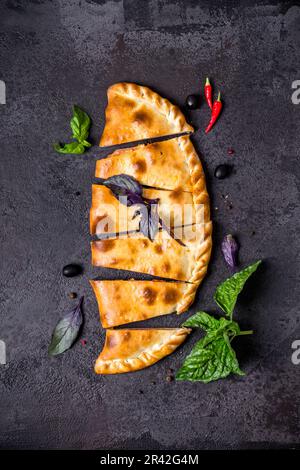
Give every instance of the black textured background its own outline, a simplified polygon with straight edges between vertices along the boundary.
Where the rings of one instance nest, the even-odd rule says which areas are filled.
[[[299,367],[291,364],[292,342],[300,337],[299,314],[299,125],[300,105],[291,104],[292,82],[300,78],[300,2],[252,1],[226,1],[54,0],[3,0],[0,5],[0,77],[7,85],[7,105],[0,105],[1,153],[1,241],[0,337],[7,343],[7,366],[0,366],[0,448],[138,448],[171,449],[294,446],[299,443],[300,420]],[[90,262],[88,224],[91,184],[96,158],[106,153],[95,148],[81,156],[62,156],[53,151],[51,143],[68,138],[71,106],[74,102],[85,108],[93,118],[92,139],[97,143],[103,126],[107,87],[117,81],[131,81],[148,85],[182,107],[187,94],[202,92],[204,77],[213,77],[214,88],[222,91],[225,107],[219,123],[207,137],[202,131],[210,116],[205,103],[189,117],[198,130],[192,139],[202,157],[211,196],[214,225],[214,252],[209,272],[191,312],[199,308],[216,311],[212,298],[215,286],[229,274],[220,254],[220,240],[227,232],[239,235],[241,267],[261,257],[266,261],[249,283],[238,304],[237,315],[243,326],[256,329],[253,337],[237,339],[235,343],[242,368],[248,373],[244,379],[234,377],[206,385],[191,383],[166,383],[166,370],[179,366],[199,335],[195,332],[182,348],[156,365],[140,372],[121,376],[94,376],[93,364],[102,346],[104,333],[100,326],[95,300],[88,283],[90,277],[114,278],[114,271],[92,269]],[[67,296],[73,290],[85,296],[85,321],[82,337],[88,341],[85,347],[79,342],[69,351],[57,358],[48,358],[47,349],[53,328],[61,315],[74,304]],[[63,279],[61,267],[72,261],[84,264],[84,275],[74,279]],[[230,178],[219,182],[212,177],[215,165],[230,161],[236,170]],[[179,325],[185,316],[169,316],[153,320],[148,325],[163,326]],[[234,147],[235,156],[227,156],[228,147]]]

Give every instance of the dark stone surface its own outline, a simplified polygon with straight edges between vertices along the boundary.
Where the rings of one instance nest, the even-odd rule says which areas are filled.
[[[5,448],[229,448],[292,446],[299,444],[299,379],[300,367],[291,363],[291,343],[300,337],[299,312],[299,176],[299,106],[291,104],[291,82],[300,78],[299,2],[251,1],[236,2],[196,1],[5,0],[0,5],[1,30],[0,35],[1,66],[0,77],[7,85],[7,104],[0,106],[1,132],[1,243],[0,337],[7,343],[8,364],[0,367],[0,447]],[[231,378],[207,385],[202,384],[166,382],[167,369],[179,366],[199,334],[195,333],[179,351],[152,367],[138,373],[119,376],[95,376],[92,369],[103,342],[104,333],[99,324],[96,303],[88,283],[90,277],[115,278],[115,271],[93,269],[90,265],[88,222],[91,184],[96,158],[106,153],[95,148],[81,156],[61,156],[54,153],[51,143],[68,138],[71,106],[74,102],[85,108],[93,118],[92,138],[96,144],[102,130],[107,87],[117,81],[127,80],[148,85],[181,106],[188,94],[201,92],[206,75],[213,77],[215,89],[222,90],[225,106],[221,120],[212,133],[206,137],[202,131],[209,118],[207,106],[188,114],[198,130],[192,139],[202,156],[212,201],[214,228],[214,252],[209,274],[190,313],[200,308],[216,312],[212,297],[215,286],[229,274],[220,254],[220,240],[227,232],[237,234],[242,246],[240,255],[242,267],[262,256],[264,265],[250,282],[237,307],[237,317],[243,325],[255,329],[255,336],[236,340],[237,353],[247,377]],[[60,316],[75,303],[67,297],[73,291],[85,296],[85,322],[82,337],[88,341],[85,347],[79,342],[68,352],[56,358],[48,358],[47,348],[53,328]],[[61,278],[61,268],[69,262],[83,263],[84,275],[73,279]],[[225,181],[214,180],[213,175],[216,164],[233,162],[235,173]],[[154,319],[149,325],[164,326],[179,325],[185,316]],[[227,147],[234,147],[234,156],[227,156]]]

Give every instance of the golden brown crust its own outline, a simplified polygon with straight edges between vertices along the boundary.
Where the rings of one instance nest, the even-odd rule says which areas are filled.
[[[133,218],[136,208],[135,206],[128,207],[120,203],[117,198],[115,198],[108,187],[101,185],[92,185],[92,202],[90,212],[90,233],[99,235],[113,233],[125,232],[138,229],[139,225],[139,217]]]
[[[184,282],[172,282],[156,280],[147,281],[141,280],[106,280],[96,281],[90,281],[95,294],[99,309],[101,323],[104,328],[109,328],[136,321],[140,321],[162,315],[170,314],[176,311],[178,302],[180,302],[186,286]]]
[[[138,206],[129,207],[120,203],[107,186],[99,185],[92,185],[92,204],[90,212],[90,234],[96,234],[99,236],[103,234],[116,233],[139,230],[140,215],[133,218]],[[188,192],[177,189],[173,191],[143,188],[143,196],[148,199],[158,199],[158,212],[163,221],[172,228],[180,226],[193,224],[196,220],[192,194]]]
[[[188,244],[188,248],[183,248],[170,238],[167,242],[162,239],[162,231],[157,235],[153,245],[139,233],[134,240],[132,238],[94,242],[92,246],[92,257],[94,265],[137,271],[173,279],[188,281],[183,296],[177,307],[178,314],[184,312],[193,301],[198,287],[206,273],[212,247],[212,226],[210,218],[209,198],[206,188],[205,178],[201,164],[193,145],[188,136],[182,136],[175,139],[148,145],[140,145],[134,148],[119,150],[96,164],[96,177],[107,178],[115,174],[124,173],[134,176],[140,183],[157,187],[177,190],[179,185],[186,191],[191,191],[195,213],[195,221],[200,229],[202,235],[198,244]],[[109,145],[138,140],[145,138],[193,130],[187,124],[179,109],[146,87],[125,83],[119,83],[108,89],[108,105],[106,111],[107,121],[100,145]],[[91,226],[94,231],[94,224],[91,220]]]
[[[175,138],[165,141],[118,150],[109,155],[105,158],[97,161],[95,175],[96,177],[105,179],[118,174],[126,174],[132,176],[138,180],[141,184],[162,189],[174,190],[180,188],[186,191],[192,191],[193,186],[190,177],[190,168],[180,145],[182,137],[180,138]]]
[[[193,246],[193,250],[184,251],[182,248],[175,245],[169,254],[171,258],[178,260],[178,263],[172,263],[170,259],[166,259],[168,256],[161,257],[161,262],[158,260],[155,251],[153,256],[143,248],[141,239],[138,243],[128,242],[128,243],[123,253],[129,249],[129,254],[135,251],[144,259],[144,263],[137,260],[134,255],[129,256],[121,262],[118,255],[112,257],[109,266],[115,268],[132,270],[169,278],[188,281],[191,284],[186,284],[186,288],[181,301],[177,304],[177,313],[182,313],[190,306],[194,299],[198,287],[205,276],[210,258],[212,246],[212,224],[210,218],[210,213],[209,198],[206,187],[205,177],[201,163],[192,143],[188,136],[183,136],[166,142],[173,141],[183,158],[187,169],[185,170],[189,177],[189,182],[195,210],[195,219],[202,232],[198,246]],[[100,164],[98,168],[99,172],[98,176],[105,177],[110,176],[116,169],[116,165],[113,170],[106,166],[104,170]],[[121,153],[116,160],[122,161],[126,161],[130,153]],[[168,173],[157,171],[157,174],[161,174],[164,179],[170,184],[168,180]],[[93,259],[97,264],[99,259],[94,246],[93,251]],[[172,268],[168,273],[165,267],[171,264]],[[164,245],[163,251],[170,250],[170,246]],[[136,155],[137,149],[145,146],[137,146],[134,151],[136,160]],[[149,168],[149,173],[151,176],[151,168]],[[132,264],[132,258],[136,260]],[[169,165],[171,168],[171,158]],[[151,246],[151,250],[155,247]]]
[[[204,240],[198,247],[194,254],[194,266],[190,277],[189,282],[186,286],[182,299],[177,306],[177,313],[180,314],[187,310],[189,306],[193,303],[197,290],[200,284],[206,275],[211,254],[212,246],[212,222],[208,222],[210,223],[205,224],[204,231]]]
[[[192,188],[193,199],[195,207],[196,217],[196,222],[203,225],[203,236],[201,242],[195,251],[194,265],[193,270],[189,279],[190,284],[186,284],[186,289],[182,299],[177,308],[177,313],[179,314],[185,311],[193,303],[197,289],[205,276],[207,271],[212,249],[212,223],[210,219],[210,213],[209,198],[206,187],[206,180],[200,160],[189,137],[184,136],[178,139],[178,143],[186,158],[190,173]]]
[[[176,329],[132,329],[106,330],[106,338],[104,347],[95,364],[95,372],[98,374],[115,374],[136,371],[150,366],[171,353],[184,341],[191,330],[186,328],[178,328]]]
[[[108,104],[106,110],[106,124],[100,142],[100,147],[108,146],[150,138],[186,132],[193,132],[193,127],[187,123],[183,114],[178,108],[147,87],[142,86],[132,83],[123,83],[113,84],[108,90],[107,94],[108,98]]]
[[[195,264],[199,255],[199,251],[203,245],[202,239],[206,234],[207,227],[202,225],[195,225],[187,227],[174,229],[175,236],[184,242],[186,246],[183,246],[176,241],[164,230],[158,232],[153,243],[140,232],[129,233],[117,237],[101,240],[91,242],[92,256],[92,264],[95,266],[107,267],[115,269],[123,269],[157,276],[175,280],[188,281],[195,275]]]

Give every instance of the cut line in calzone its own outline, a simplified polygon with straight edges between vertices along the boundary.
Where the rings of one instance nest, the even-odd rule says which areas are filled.
[[[184,295],[185,290],[187,286],[184,282],[178,282],[154,280],[149,281],[143,280],[94,280],[90,282],[95,294],[98,304],[101,323],[104,328],[109,328],[137,321],[146,320],[150,318],[168,314],[175,313]]]
[[[106,119],[105,127],[99,145],[102,147],[137,141],[145,139],[187,132],[193,132],[193,127],[187,123],[183,114],[179,108],[147,87],[142,86],[132,83],[123,83],[115,84],[109,87],[107,92],[108,102],[105,113]]]
[[[212,225],[209,223],[174,229],[174,235],[186,245],[184,247],[164,230],[158,232],[153,242],[138,232],[122,235],[116,238],[95,241],[91,242],[92,260],[92,265],[97,266],[128,270],[176,280],[189,282],[186,286],[184,293],[177,307],[177,313],[182,313],[193,302],[198,286],[206,274],[211,252],[211,239]]]
[[[96,161],[96,177],[104,179],[120,174],[125,174],[134,177],[140,184],[160,189],[165,189],[173,191],[179,195],[184,191],[190,192],[192,195],[193,203],[195,207],[195,219],[196,223],[210,222],[210,214],[209,197],[207,192],[204,172],[200,160],[190,139],[187,135],[182,137],[159,143],[139,146],[130,149],[126,149],[114,152],[110,157]]]
[[[96,165],[96,177],[106,178],[122,173],[135,177],[142,184],[177,191],[188,188],[193,200],[195,219],[195,225],[189,227],[185,226],[182,230],[176,228],[175,234],[186,246],[181,245],[164,230],[159,231],[152,242],[138,232],[125,234],[106,240],[92,241],[92,264],[97,266],[128,270],[180,281],[188,282],[181,299],[178,303],[176,311],[181,314],[193,302],[197,288],[206,274],[212,246],[212,225],[210,219],[209,197],[206,188],[205,176],[199,158],[188,136],[182,137],[159,143],[159,147],[153,144],[147,146],[143,145],[116,153],[106,159],[98,161]],[[177,177],[174,179],[173,165],[178,169]],[[185,182],[185,186],[180,185],[180,179]]]
[[[119,174],[126,174],[135,178],[143,185],[170,190],[174,190],[180,188],[186,191],[193,191],[193,186],[191,176],[194,166],[193,160],[198,161],[201,166],[199,159],[191,142],[188,136],[183,136],[165,141],[123,149],[117,150],[106,157],[96,162],[96,169],[95,176],[99,178],[107,178]]]
[[[179,328],[169,329],[121,329],[117,330],[111,329],[106,330],[106,339],[103,349],[95,363],[95,372],[98,374],[115,374],[136,371],[150,366],[171,353],[184,341],[191,330],[187,328]]]
[[[126,203],[121,203],[113,194],[110,189],[103,185],[92,185],[92,204],[90,212],[90,234],[99,236],[103,234],[115,233],[139,230],[140,215],[136,216],[137,206],[135,205],[127,207]],[[166,225],[172,228],[184,225],[192,225],[196,220],[192,194],[178,189],[173,191],[143,188],[143,196],[148,199],[158,199],[157,208],[158,206],[158,213]]]

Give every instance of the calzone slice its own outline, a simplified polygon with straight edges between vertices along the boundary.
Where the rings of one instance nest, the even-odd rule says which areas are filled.
[[[193,132],[193,127],[187,123],[183,114],[178,107],[173,105],[166,99],[154,92],[149,88],[132,83],[118,83],[109,87],[107,94],[108,102],[105,114],[106,118],[105,127],[100,142],[100,147],[115,145],[123,143],[186,132]]]
[[[178,302],[177,312],[182,313],[193,300],[198,286],[206,274],[211,252],[211,235],[212,229],[211,222],[199,226],[199,225],[175,229],[175,236],[184,242],[185,246],[181,245],[164,230],[158,232],[153,242],[138,232],[115,238],[95,241],[91,242],[92,258],[92,265],[139,272],[180,281],[188,281],[182,300]]]
[[[126,149],[115,152],[110,156],[104,159],[96,161],[96,177],[105,179],[118,174],[126,174],[133,177],[138,180],[140,184],[148,186],[176,191],[179,195],[184,191],[191,192],[195,209],[196,223],[210,222],[210,214],[209,197],[207,192],[204,172],[200,160],[190,139],[187,135],[182,137],[163,142],[146,145],[140,145],[130,149]]]
[[[92,185],[92,204],[90,212],[90,234],[95,234],[99,236],[106,233],[115,233],[139,230],[140,215],[134,216],[139,206],[135,205],[130,207],[120,202],[106,186],[102,185]],[[178,189],[173,191],[144,188],[143,192],[143,196],[148,199],[158,199],[158,212],[164,223],[171,227],[194,224],[196,220],[192,194]]]
[[[148,186],[172,190],[181,188],[187,191],[192,191],[193,187],[191,180],[191,170],[188,159],[189,154],[194,156],[199,160],[188,136],[184,136],[165,141],[144,145],[140,145],[130,148],[117,150],[106,157],[96,162],[96,171],[95,176],[99,178],[107,178],[119,174],[126,174],[135,177],[140,183]]]
[[[95,372],[98,374],[115,374],[136,371],[150,366],[171,353],[184,341],[191,330],[187,328],[175,328],[173,329],[121,329],[117,330],[111,329],[106,330],[106,338],[104,347],[95,364]]]
[[[90,281],[96,297],[99,309],[101,323],[104,328],[108,328],[133,322],[145,320],[154,317],[162,315],[170,314],[177,311],[177,306],[182,299],[186,288],[186,283],[180,282],[172,282],[156,280],[149,281],[148,280],[98,280]]]

